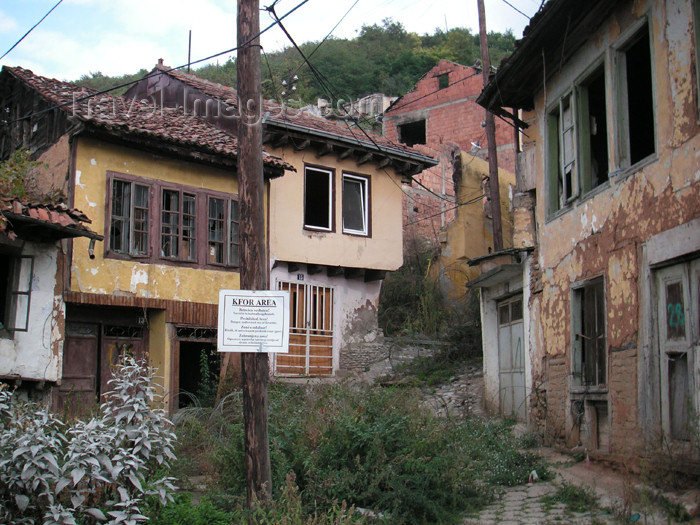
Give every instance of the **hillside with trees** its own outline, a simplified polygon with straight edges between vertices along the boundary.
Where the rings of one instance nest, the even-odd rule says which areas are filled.
[[[324,41],[299,44],[301,51],[313,66],[317,74],[305,62],[298,50],[291,46],[279,52],[262,53],[262,86],[264,97],[279,100],[283,98],[283,80],[287,82],[287,93],[291,94],[290,83],[296,74],[298,78],[293,84],[297,87],[290,98],[313,104],[319,98],[352,100],[372,93],[381,92],[391,96],[399,96],[411,89],[415,82],[442,58],[471,66],[479,59],[479,36],[462,27],[445,31],[438,29],[432,34],[419,35],[405,30],[401,23],[386,18],[381,25],[367,25],[362,27],[357,37],[353,39],[328,38]],[[230,86],[236,86],[236,61],[231,58],[223,64],[210,64],[194,70],[202,78]],[[142,70],[136,73],[113,77],[106,76],[99,72],[83,75],[76,83],[102,91],[138,79],[148,72]],[[491,63],[496,65],[513,51],[515,38],[512,32],[500,33],[491,32],[488,37]],[[126,88],[115,91],[124,92]]]

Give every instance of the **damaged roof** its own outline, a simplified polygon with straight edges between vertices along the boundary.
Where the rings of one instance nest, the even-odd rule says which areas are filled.
[[[546,80],[557,74],[561,68],[611,13],[623,0],[588,0],[583,8],[580,0],[549,0],[531,20],[529,25],[525,28],[522,39],[517,42],[514,52],[502,61],[495,74],[477,99],[477,103],[496,114],[512,119],[513,115],[503,108],[534,109],[534,96],[542,90]]]
[[[201,118],[187,115],[174,108],[161,107],[141,101],[133,100],[119,96],[104,94],[78,85],[40,76],[27,69],[4,66],[3,74],[10,75],[34,90],[49,103],[58,107],[72,118],[82,123],[111,135],[139,142],[145,140],[154,140],[224,157],[237,158],[238,152],[238,140]],[[276,168],[279,176],[283,170],[297,171],[293,166],[279,158],[263,151],[263,164],[269,168]]]
[[[389,157],[413,163],[416,173],[428,167],[437,165],[437,161],[404,144],[397,144],[382,136],[351,127],[344,123],[337,123],[266,99],[263,103],[264,122],[267,133],[290,132],[321,140],[328,141],[385,155]],[[203,79],[176,69],[171,68],[159,62],[149,76],[163,74],[179,81],[188,86],[224,103],[230,108],[238,108],[238,97],[236,89]]]
[[[25,240],[45,242],[65,238],[86,237],[101,241],[104,237],[97,234],[85,225],[91,224],[91,220],[80,210],[69,208],[63,203],[42,203],[11,197],[0,197],[0,234],[8,237],[13,240],[18,237]]]

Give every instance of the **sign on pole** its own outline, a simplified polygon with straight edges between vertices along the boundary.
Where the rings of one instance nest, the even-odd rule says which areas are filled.
[[[289,353],[289,291],[236,290],[220,290],[219,295],[217,348],[219,352],[252,352]]]

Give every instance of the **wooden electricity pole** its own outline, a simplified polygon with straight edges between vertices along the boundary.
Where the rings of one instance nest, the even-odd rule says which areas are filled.
[[[494,251],[497,252],[503,250],[502,228],[500,194],[498,175],[497,148],[495,133],[495,125],[493,113],[485,109],[485,128],[487,137],[488,153],[489,175],[489,195],[493,226]],[[481,62],[484,87],[489,82],[490,64],[488,49],[485,14],[484,0],[477,0],[480,32]]]
[[[238,128],[238,168],[240,204],[240,228],[242,252],[240,283],[242,290],[268,290],[267,258],[265,250],[264,189],[262,150],[262,111],[259,24],[259,0],[238,0],[237,25],[237,60],[238,102],[240,113]],[[243,387],[243,405],[245,433],[245,462],[248,505],[252,506],[255,499],[262,500],[269,499],[272,493],[268,429],[268,392],[267,387],[269,374],[268,353],[243,353],[241,361],[241,368]]]

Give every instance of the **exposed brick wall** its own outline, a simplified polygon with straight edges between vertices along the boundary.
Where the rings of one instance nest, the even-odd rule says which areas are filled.
[[[384,117],[384,133],[387,138],[397,143],[401,142],[400,129],[401,124],[425,120],[426,144],[413,146],[418,150],[439,160],[440,164],[415,176],[413,186],[406,189],[404,199],[404,225],[407,232],[419,234],[438,244],[437,232],[446,224],[454,220],[455,192],[453,157],[460,151],[472,152],[486,159],[487,145],[484,125],[485,110],[474,101],[483,88],[481,70],[442,60],[418,81],[412,90],[394,103]],[[496,119],[496,137],[499,167],[515,172],[515,161],[514,135],[511,127],[501,120]],[[439,90],[439,75],[448,74],[448,87]]]

